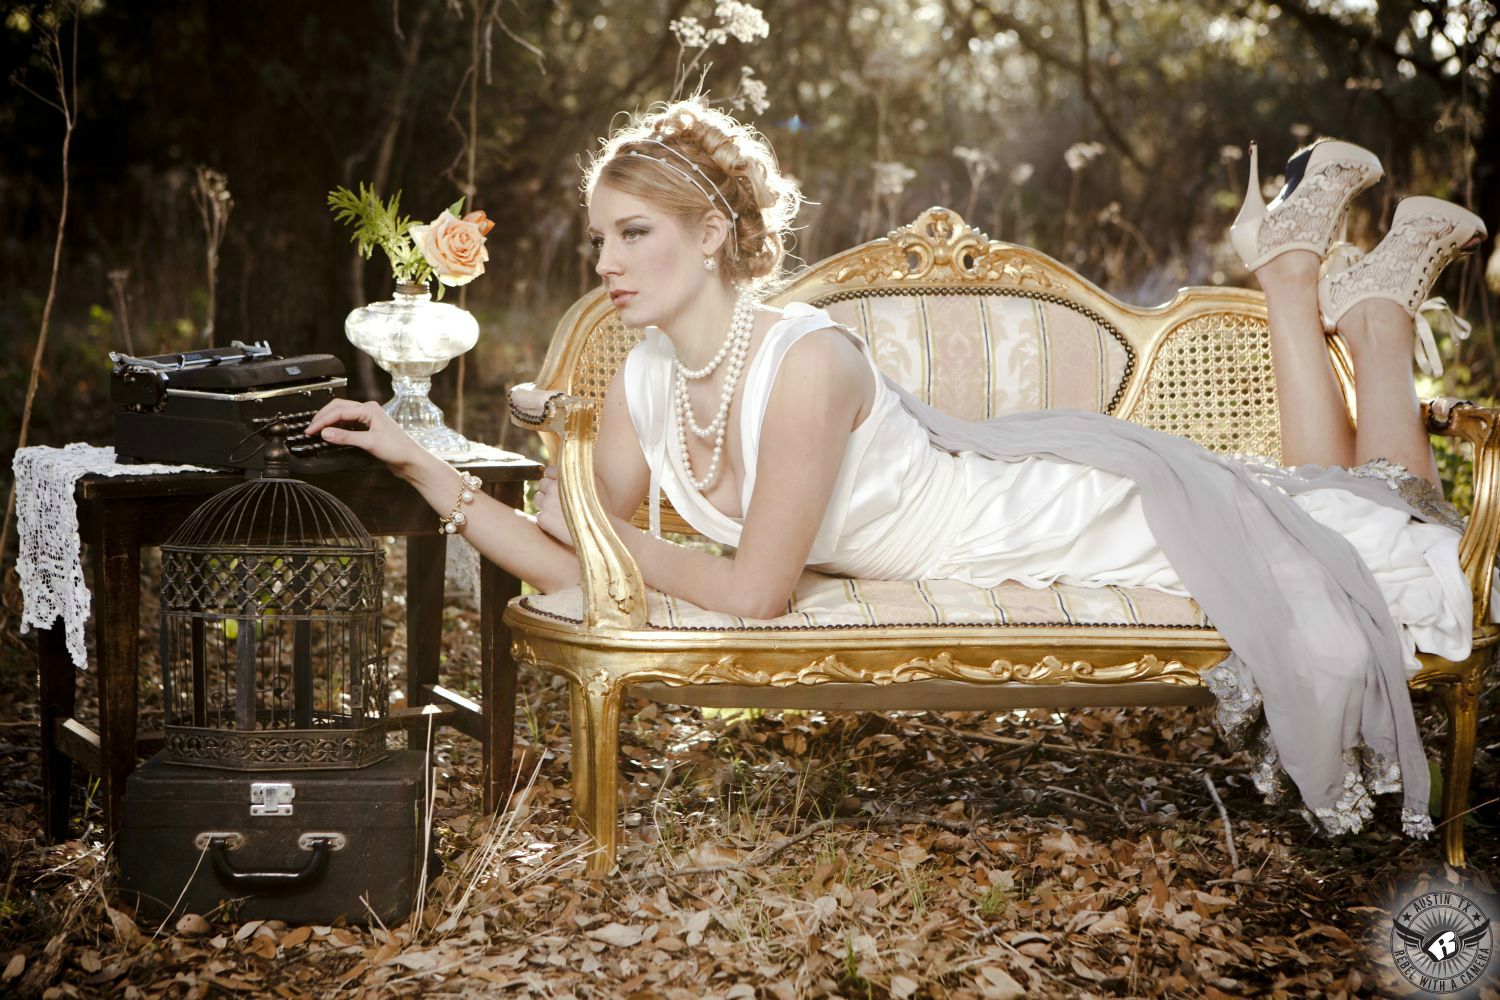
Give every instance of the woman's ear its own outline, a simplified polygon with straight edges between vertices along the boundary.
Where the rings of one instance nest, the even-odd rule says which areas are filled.
[[[705,214],[700,241],[700,250],[705,257],[715,255],[724,245],[726,241],[730,236],[731,229],[725,216],[717,210],[713,210]]]

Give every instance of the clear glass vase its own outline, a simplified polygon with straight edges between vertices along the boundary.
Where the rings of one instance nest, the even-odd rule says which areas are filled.
[[[350,312],[345,325],[347,339],[371,358],[392,377],[394,395],[384,408],[408,434],[434,454],[447,460],[467,457],[473,447],[463,435],[445,425],[442,411],[429,398],[432,377],[477,343],[478,323],[470,313],[451,304],[433,302],[426,284],[400,283],[392,300],[371,303]]]

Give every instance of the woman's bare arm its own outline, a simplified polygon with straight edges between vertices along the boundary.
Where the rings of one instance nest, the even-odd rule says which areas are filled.
[[[607,391],[595,453],[596,480],[602,503],[649,585],[707,608],[755,618],[780,615],[802,572],[831,495],[853,423],[868,394],[870,371],[858,349],[836,330],[808,333],[787,351],[776,379],[762,426],[756,484],[736,555],[729,559],[657,539],[635,527],[629,520],[647,494],[649,471],[625,403],[621,370]],[[545,482],[538,498],[539,515],[535,518],[481,494],[468,507],[464,536],[491,561],[546,593],[576,585],[580,578],[577,554],[569,543],[553,485]],[[387,462],[394,474],[412,484],[438,514],[452,510],[460,485],[453,468],[412,442],[376,404],[334,401],[316,416],[308,429],[330,441],[358,446]]]
[[[723,558],[658,539],[636,528],[616,509],[614,523],[649,585],[709,609],[760,619],[780,615],[802,572],[828,504],[854,422],[872,386],[868,364],[843,334],[831,329],[805,335],[786,352],[773,387],[762,427],[755,487],[735,557]]]
[[[460,492],[460,480],[452,467],[420,447],[396,425],[377,403],[336,400],[324,407],[309,424],[308,435],[321,433],[327,441],[359,447],[385,462],[393,474],[414,486],[435,512],[433,528],[437,530],[437,515],[451,512]],[[575,550],[538,526],[537,519],[481,493],[465,509],[467,520],[462,533],[486,558],[545,593],[576,585],[581,577]],[[648,472],[624,401],[622,375],[617,374],[607,393],[595,457],[596,477],[606,510],[628,515],[642,502],[648,483]]]

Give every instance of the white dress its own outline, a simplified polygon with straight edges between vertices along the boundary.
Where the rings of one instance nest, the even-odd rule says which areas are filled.
[[[1039,588],[1054,583],[1147,587],[1176,595],[1189,596],[1146,524],[1136,483],[1114,473],[1044,457],[1002,462],[970,452],[950,453],[932,446],[923,427],[885,384],[863,344],[854,336],[871,368],[876,394],[870,413],[850,436],[830,501],[808,557],[811,569],[866,579],[954,579],[986,587],[1008,579]],[[1472,594],[1458,560],[1459,532],[1447,526],[1419,522],[1398,511],[1337,488],[1298,494],[1293,499],[1316,520],[1347,538],[1369,567],[1403,636],[1408,673],[1420,668],[1414,649],[1460,661],[1471,653]],[[676,426],[669,400],[674,346],[654,328],[626,359],[624,383],[628,407],[653,477],[676,511],[701,534],[725,545],[738,546],[743,521],[723,514],[692,487],[676,446]],[[748,511],[754,492],[762,417],[783,357],[801,335],[835,325],[822,310],[794,303],[771,328],[745,370],[741,381],[742,509]]]

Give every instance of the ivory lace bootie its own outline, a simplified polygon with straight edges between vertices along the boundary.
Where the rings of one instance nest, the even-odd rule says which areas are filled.
[[[1268,206],[1263,200],[1259,181],[1257,147],[1251,143],[1248,188],[1244,203],[1230,230],[1230,240],[1248,270],[1254,271],[1282,253],[1292,250],[1309,250],[1321,258],[1327,254],[1352,198],[1381,179],[1384,171],[1376,155],[1358,145],[1334,140],[1321,140],[1293,156],[1287,163],[1285,185]]]
[[[1449,263],[1479,246],[1488,234],[1480,217],[1453,203],[1427,196],[1414,196],[1399,201],[1388,233],[1374,249],[1346,269],[1324,275],[1319,284],[1319,304],[1325,325],[1333,329],[1344,315],[1363,300],[1379,298],[1395,302],[1414,318],[1417,359],[1424,371],[1437,376],[1442,370],[1429,326],[1419,314],[1447,304],[1427,297],[1438,276]]]

